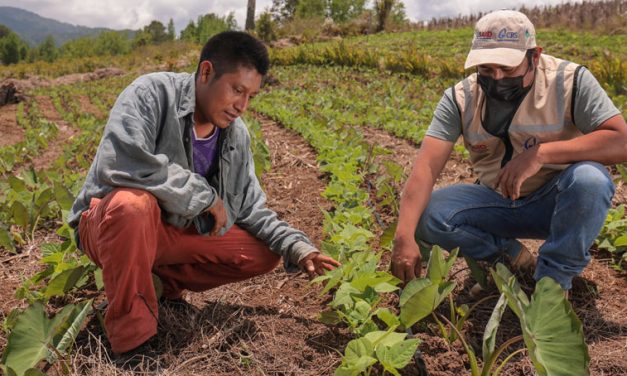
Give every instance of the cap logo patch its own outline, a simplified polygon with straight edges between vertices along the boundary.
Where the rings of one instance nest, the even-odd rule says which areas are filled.
[[[479,39],[490,39],[494,36],[493,35],[492,31],[477,31],[476,33],[476,37]]]
[[[499,32],[497,36],[497,40],[502,41],[518,41],[519,37],[519,32],[509,31],[505,28],[504,28],[499,31]]]

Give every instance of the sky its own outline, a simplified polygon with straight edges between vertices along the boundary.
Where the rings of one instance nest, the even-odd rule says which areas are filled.
[[[156,19],[166,24],[171,17],[174,21],[177,34],[192,20],[196,20],[199,15],[213,12],[219,15],[224,15],[234,11],[238,25],[243,28],[245,19],[247,0],[141,0],[18,0],[0,0],[0,6],[10,6],[22,8],[36,13],[41,16],[72,24],[93,27],[105,27],[113,29],[139,29]],[[553,5],[565,2],[565,0],[442,0],[438,1],[426,0],[404,0],[407,16],[414,21],[450,16],[455,16],[506,8],[517,8],[523,5],[530,7],[537,5]],[[257,15],[270,6],[273,0],[257,0],[256,9]]]

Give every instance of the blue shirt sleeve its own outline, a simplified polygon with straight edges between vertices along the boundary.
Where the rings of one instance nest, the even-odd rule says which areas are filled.
[[[597,127],[608,119],[621,113],[615,106],[605,91],[593,75],[586,68],[581,68],[577,80],[577,91],[575,94],[574,109],[573,113],[575,126],[584,134],[594,131]]]
[[[454,100],[452,89],[447,89],[436,107],[430,126],[425,134],[444,141],[456,142],[461,134],[462,127],[460,114],[457,106]]]

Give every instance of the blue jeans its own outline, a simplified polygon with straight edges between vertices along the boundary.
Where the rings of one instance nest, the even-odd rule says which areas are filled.
[[[432,197],[420,220],[415,235],[417,239],[449,249],[460,247],[460,253],[477,260],[495,261],[502,256],[516,257],[522,245],[515,238],[546,239],[545,243],[541,246],[534,278],[538,280],[545,276],[551,277],[567,291],[572,287],[572,278],[582,272],[590,260],[589,250],[604,223],[615,188],[606,168],[596,162],[580,162],[570,166],[531,195],[515,200],[509,199],[483,185],[460,184],[433,191]]]

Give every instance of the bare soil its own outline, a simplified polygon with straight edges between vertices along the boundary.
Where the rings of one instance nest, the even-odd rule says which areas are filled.
[[[18,104],[8,104],[0,107],[0,136],[0,147],[8,146],[23,141],[24,137],[24,129],[17,124],[17,116],[16,118]]]

